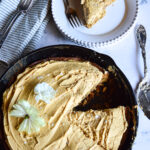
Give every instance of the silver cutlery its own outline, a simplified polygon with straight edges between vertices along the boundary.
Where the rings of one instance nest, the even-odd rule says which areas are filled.
[[[0,47],[1,49],[2,45],[7,37],[8,34],[11,28],[17,19],[22,13],[26,13],[32,6],[32,4],[33,0],[21,0],[16,10],[13,15],[9,18],[9,20],[2,30],[1,32],[0,30]]]
[[[83,25],[82,24],[79,18],[75,9],[71,8],[68,0],[62,0],[64,1],[65,9],[65,13],[67,18],[69,22],[73,28],[76,27],[81,26],[79,25]]]
[[[137,90],[137,96],[138,102],[145,115],[150,119],[150,82],[148,76],[147,66],[146,61],[146,53],[145,49],[146,39],[146,32],[145,28],[141,25],[140,25],[137,30],[137,39],[139,43],[140,47],[142,51],[142,55],[144,63],[144,77],[142,81],[140,83]]]

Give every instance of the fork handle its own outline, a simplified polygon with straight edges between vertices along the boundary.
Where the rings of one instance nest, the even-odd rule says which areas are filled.
[[[9,18],[9,20],[4,27],[0,32],[0,48],[1,48],[3,43],[7,37],[8,34],[11,28],[18,17],[20,16],[21,12],[20,10],[16,10],[13,15]]]
[[[66,0],[66,3],[69,7],[69,2],[70,1]]]
[[[144,65],[144,76],[148,75],[147,74],[147,67],[146,58],[146,54],[145,47],[140,48],[142,49],[142,54]]]
[[[140,46],[142,50],[142,54],[144,65],[144,76],[148,75],[147,74],[147,70],[146,57],[145,45],[146,43],[146,30],[143,25],[140,25],[137,30],[137,38]]]

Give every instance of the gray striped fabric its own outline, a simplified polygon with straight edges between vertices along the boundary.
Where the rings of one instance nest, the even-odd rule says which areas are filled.
[[[16,21],[8,35],[1,49],[0,50],[0,61],[3,61],[9,64],[10,64],[18,59],[22,55],[23,51],[25,52],[29,52],[35,49],[35,47],[37,43],[40,39],[47,24],[50,17],[49,13],[48,12],[50,9],[50,0],[34,0],[33,6],[32,6],[31,10],[26,13],[27,14],[22,14]],[[0,0],[0,30],[2,29],[8,20],[11,14],[13,14],[16,9],[18,4],[19,4],[20,0]]]

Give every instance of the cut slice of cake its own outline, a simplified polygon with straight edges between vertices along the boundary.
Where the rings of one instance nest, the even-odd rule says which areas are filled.
[[[85,24],[86,27],[90,28],[99,20],[105,16],[106,12],[106,7],[113,3],[116,0],[81,0],[81,3],[83,7],[83,13]]]

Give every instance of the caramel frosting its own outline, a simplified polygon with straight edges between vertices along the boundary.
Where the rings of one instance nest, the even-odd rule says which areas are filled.
[[[117,150],[119,147],[124,134],[126,132],[128,125],[126,115],[126,109],[123,105],[116,108],[100,110],[76,111],[72,110],[76,106],[85,98],[100,84],[106,73],[94,65],[87,61],[69,60],[65,61],[51,60],[44,62],[40,63],[31,67],[27,67],[23,72],[18,75],[16,80],[11,87],[6,90],[3,96],[3,100],[4,128],[8,144],[12,150]],[[18,132],[18,127],[22,120],[21,118],[13,117],[8,114],[12,110],[12,106],[22,99],[25,99],[32,105],[40,112],[40,116],[46,121],[46,125],[40,129],[40,132],[29,134],[22,132]],[[36,85],[45,81],[50,86],[56,91],[55,95],[48,104],[43,101],[36,101],[35,98],[34,89]]]

